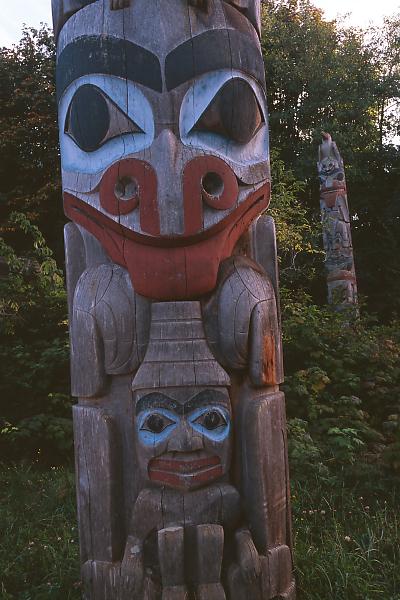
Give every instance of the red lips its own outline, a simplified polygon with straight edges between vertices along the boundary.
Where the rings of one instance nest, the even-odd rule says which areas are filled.
[[[66,215],[94,235],[114,262],[128,269],[134,289],[139,294],[159,301],[188,300],[202,296],[215,288],[217,280],[218,270],[221,262],[230,256],[237,241],[250,224],[268,205],[270,197],[270,185],[268,181],[264,186],[256,190],[235,210],[214,226],[194,236],[169,238],[139,234],[123,226],[68,192],[64,192],[64,207]]]
[[[149,464],[149,476],[150,480],[171,487],[185,490],[199,487],[205,484],[220,478],[223,474],[221,462],[219,456],[212,456],[201,458],[190,458],[190,453],[185,459],[179,458],[156,458],[151,460]]]

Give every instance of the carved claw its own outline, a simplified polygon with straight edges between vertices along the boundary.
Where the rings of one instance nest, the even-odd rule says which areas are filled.
[[[144,577],[143,550],[142,546],[136,539],[129,535],[126,545],[125,552],[120,571],[120,586],[124,593],[124,594],[128,594],[133,598],[139,598],[143,587]]]
[[[261,572],[261,563],[259,555],[254,543],[250,531],[243,529],[236,532],[235,536],[237,547],[237,557],[243,578],[247,583],[251,583],[257,580]]]
[[[113,10],[117,10],[129,7],[130,6],[131,0],[110,0],[110,9]]]

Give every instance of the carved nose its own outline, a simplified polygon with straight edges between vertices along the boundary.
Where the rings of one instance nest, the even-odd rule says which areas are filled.
[[[174,433],[174,434],[169,441],[167,450],[171,452],[190,452],[203,449],[204,445],[202,436],[195,432],[184,419]]]
[[[158,209],[160,221],[160,231],[162,235],[178,235],[183,233],[183,208],[182,185],[182,173],[183,157],[185,150],[183,145],[176,136],[170,129],[164,129],[153,143],[151,149],[151,162],[157,174],[158,184]]]

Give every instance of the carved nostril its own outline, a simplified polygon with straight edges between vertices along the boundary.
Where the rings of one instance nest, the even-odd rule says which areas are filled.
[[[124,201],[130,201],[138,196],[139,189],[139,185],[136,179],[129,176],[122,176],[117,182],[114,189],[115,195],[119,200]]]
[[[208,172],[202,179],[201,184],[202,182],[202,187],[205,193],[209,196],[213,198],[218,198],[223,194],[224,190],[224,182],[220,175],[214,172]]]

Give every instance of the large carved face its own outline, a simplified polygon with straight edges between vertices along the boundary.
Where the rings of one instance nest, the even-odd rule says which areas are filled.
[[[135,445],[139,468],[144,481],[184,490],[192,490],[222,478],[229,471],[231,452],[231,411],[228,391],[224,388],[167,388],[154,391],[137,391],[135,413]]]
[[[162,300],[193,298],[213,290],[220,262],[230,255],[239,237],[269,203],[269,168],[267,112],[264,87],[264,69],[258,37],[253,25],[238,9],[221,0],[213,0],[206,12],[188,5],[187,0],[132,0],[129,8],[111,12],[108,0],[97,0],[75,13],[64,25],[58,39],[57,81],[64,201],[66,214],[97,237],[113,260],[128,269],[136,291],[148,297]]]

